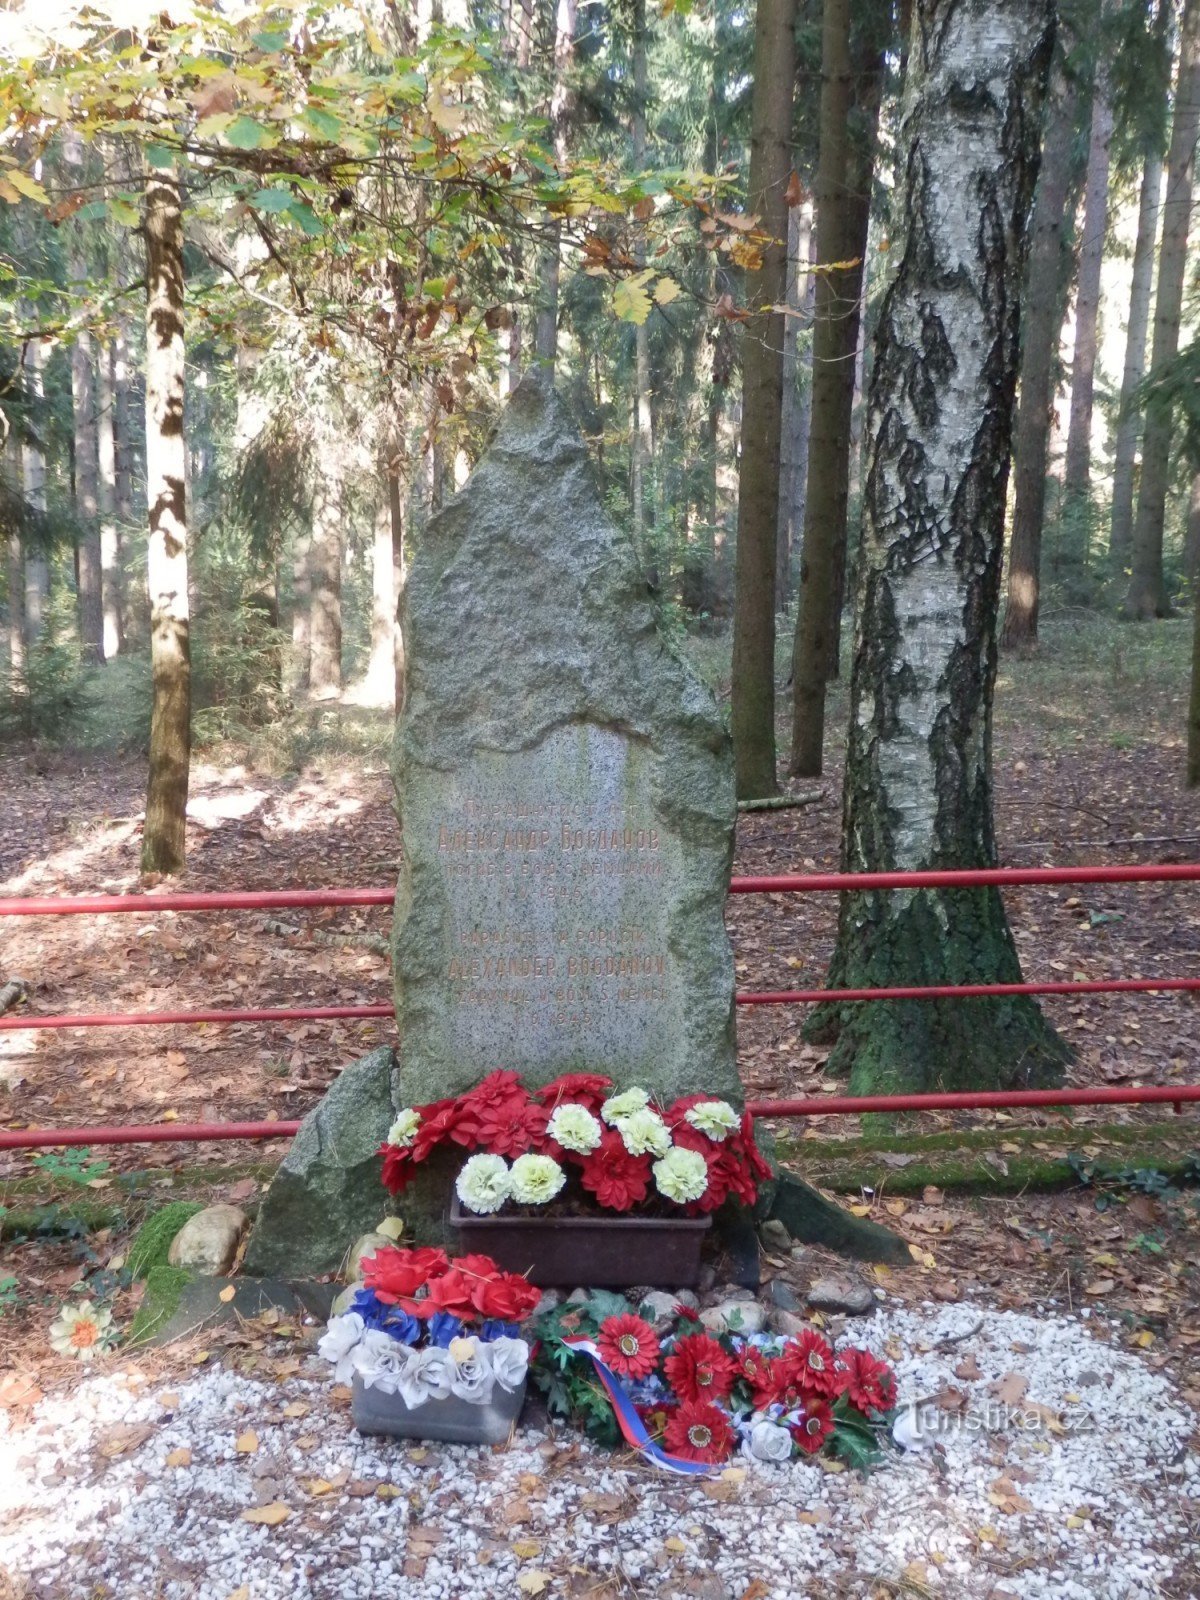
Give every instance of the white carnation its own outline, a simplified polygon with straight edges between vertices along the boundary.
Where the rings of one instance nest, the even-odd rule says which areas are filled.
[[[565,1102],[557,1107],[550,1118],[547,1127],[547,1134],[565,1149],[586,1155],[599,1147],[603,1134],[601,1124],[585,1106]]]
[[[600,1114],[605,1122],[614,1125],[633,1113],[646,1107],[649,1102],[649,1095],[643,1088],[632,1088],[605,1101],[602,1106]]]
[[[674,1202],[682,1204],[699,1199],[706,1191],[708,1184],[707,1167],[703,1157],[697,1152],[673,1146],[664,1157],[654,1163],[652,1168],[656,1186],[661,1194]]]
[[[525,1379],[529,1363],[530,1348],[527,1341],[519,1338],[502,1337],[488,1342],[487,1346],[491,1359],[493,1373],[496,1381],[502,1389],[511,1392],[516,1390]]]
[[[456,1180],[456,1191],[463,1204],[475,1214],[488,1214],[499,1210],[511,1193],[510,1170],[502,1157],[488,1153],[477,1153],[466,1161]]]
[[[722,1141],[740,1127],[740,1118],[734,1108],[723,1100],[712,1100],[698,1103],[685,1112],[685,1121],[714,1141]]]
[[[317,1349],[319,1354],[334,1365],[334,1378],[337,1383],[349,1383],[355,1369],[353,1354],[364,1335],[365,1325],[362,1316],[354,1311],[331,1318],[325,1333],[318,1342]]]
[[[792,1436],[787,1428],[765,1418],[752,1423],[745,1441],[748,1454],[759,1461],[775,1463],[789,1461],[793,1450]]]
[[[513,1163],[510,1174],[511,1193],[514,1200],[521,1204],[545,1204],[555,1197],[566,1183],[566,1175],[560,1165],[551,1157],[532,1153],[519,1156]]]
[[[671,1148],[670,1132],[661,1116],[650,1108],[642,1108],[619,1120],[616,1126],[627,1151],[632,1155],[652,1154],[656,1156],[665,1156]]]
[[[387,1143],[400,1147],[410,1147],[415,1141],[421,1120],[419,1114],[414,1108],[407,1108],[399,1113],[389,1130],[387,1136]]]

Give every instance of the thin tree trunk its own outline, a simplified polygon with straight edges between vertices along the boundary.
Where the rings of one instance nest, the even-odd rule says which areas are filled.
[[[646,541],[646,477],[652,449],[651,431],[648,327],[643,323],[634,327],[635,356],[630,488],[633,534],[636,551],[647,568],[655,564],[648,559]],[[635,172],[643,171],[646,160],[646,108],[647,100],[646,13],[645,0],[632,0],[631,16],[633,68],[632,158]],[[645,264],[645,248],[639,237],[634,246],[634,258],[639,267]]]
[[[1113,123],[1106,71],[1101,63],[1097,70],[1094,88],[1076,302],[1075,350],[1072,366],[1071,404],[1064,479],[1066,504],[1085,502],[1089,492],[1090,453],[1101,282],[1108,218],[1109,160]]]
[[[93,664],[102,664],[105,658],[102,593],[102,559],[98,519],[98,447],[93,343],[89,333],[79,332],[71,348],[71,378],[74,434],[75,502],[80,528],[77,540],[77,597],[80,640],[83,659]],[[77,258],[73,267],[83,270]]]
[[[396,612],[395,570],[390,489],[385,471],[381,481],[382,492],[374,520],[372,550],[372,586],[371,641],[367,683],[371,701],[383,705],[392,705],[396,687],[394,633]]]
[[[27,645],[32,648],[38,644],[44,628],[46,603],[49,595],[49,565],[46,550],[30,546],[25,553],[25,579],[24,614]],[[45,455],[40,445],[28,433],[21,441],[21,478],[25,499],[32,508],[43,513],[47,510]],[[34,427],[40,430],[44,426],[44,369],[47,356],[46,347],[39,342],[32,345],[28,352],[28,385],[32,406]]]
[[[1041,103],[1053,31],[1052,0],[919,0],[900,135],[900,173],[890,281],[880,308],[869,391],[869,444],[844,807],[843,862],[852,871],[990,866],[995,863],[991,719],[1006,484],[1018,353],[1018,321],[1027,220],[1036,170]],[[813,1029],[838,1038],[830,1066],[850,1071],[855,1093],[1034,1081],[1058,1073],[1067,1051],[1030,1001],[962,999],[823,1008]],[[830,981],[855,987],[1019,980],[1020,966],[998,891],[920,891],[844,894]]]
[[[1132,266],[1132,280],[1122,383],[1114,452],[1110,561],[1117,572],[1127,570],[1132,547],[1135,464],[1143,414],[1132,398],[1144,376],[1148,330],[1153,290],[1155,246],[1161,197],[1163,160],[1156,150],[1145,158],[1140,193],[1137,233]]]
[[[1031,228],[1028,267],[1024,287],[1020,390],[1014,440],[1015,486],[1006,607],[1000,640],[1005,648],[1036,643],[1040,601],[1040,574],[1056,352],[1062,321],[1062,254],[1076,103],[1075,91],[1058,55],[1046,109],[1045,132]]]
[[[1194,588],[1194,616],[1192,653],[1185,784],[1189,790],[1200,786],[1200,583]]]
[[[315,697],[335,697],[342,689],[341,656],[342,629],[341,610],[342,529],[340,484],[319,467],[313,495],[311,536],[309,548],[310,600],[310,690]]]
[[[184,870],[186,847],[186,815],[190,762],[190,657],[187,549],[183,234],[179,183],[172,170],[147,170],[145,209],[147,276],[146,357],[146,477],[149,530],[148,560],[153,691],[148,787],[142,851],[143,871],[171,874]]]
[[[780,487],[777,528],[775,601],[777,614],[785,611],[790,601],[792,560],[797,538],[798,481],[802,475],[802,457],[806,449],[807,387],[802,395],[800,384],[799,335],[804,324],[812,277],[808,270],[812,230],[812,204],[808,199],[789,208],[787,281],[785,302],[790,311],[785,320],[784,336]]]
[[[569,128],[573,107],[573,97],[569,77],[574,58],[578,0],[557,0],[554,54],[555,78],[549,109],[554,151],[560,171],[567,170]],[[535,324],[535,353],[539,359],[553,367],[557,354],[558,299],[560,271],[559,222],[550,219],[545,225],[547,239],[542,249],[539,267],[539,301]]]
[[[747,273],[746,302],[754,311],[744,328],[742,364],[743,412],[739,475],[731,718],[738,799],[756,798],[777,793],[775,730],[775,608],[774,585],[779,492],[783,365],[783,313],[756,308],[780,306],[785,293],[788,220],[786,190],[792,168],[791,139],[795,45],[795,0],[757,0],[748,205],[766,236],[760,268]]]
[[[122,576],[119,534],[116,518],[115,419],[115,387],[112,346],[104,345],[99,350],[97,398],[98,515],[100,540],[104,654],[106,659],[114,658],[123,649]]]
[[[1184,539],[1184,570],[1189,583],[1196,584],[1200,579],[1200,471],[1192,475],[1189,500],[1189,506]]]
[[[393,593],[398,598],[404,581],[405,555],[404,546],[403,493],[398,459],[390,464],[387,477],[389,514],[393,571]],[[405,642],[399,618],[394,608],[392,636],[394,655],[394,710],[397,717],[403,712],[406,695],[406,667]]]
[[[311,542],[311,528],[297,529],[293,545],[292,624],[293,686],[299,693],[309,689],[311,670],[311,598],[312,588],[309,566],[309,554]]]
[[[7,543],[8,579],[9,689],[14,699],[21,700],[27,695],[25,597],[26,587],[24,542],[20,527],[15,522],[8,530]],[[20,469],[20,450],[10,422],[4,449],[9,476],[15,491]]]
[[[1195,146],[1200,123],[1200,0],[1184,0],[1180,37],[1179,62],[1167,172],[1155,309],[1151,376],[1159,372],[1175,357],[1178,347],[1194,174]],[[1166,616],[1170,611],[1163,569],[1163,538],[1172,426],[1171,408],[1152,404],[1146,417],[1141,473],[1133,534],[1131,578],[1123,609],[1127,617],[1137,620]]]

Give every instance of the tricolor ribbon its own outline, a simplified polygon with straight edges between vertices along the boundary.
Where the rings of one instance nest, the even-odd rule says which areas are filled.
[[[595,1342],[581,1335],[563,1338],[563,1344],[573,1352],[589,1356],[597,1375],[610,1400],[620,1432],[629,1445],[646,1456],[662,1469],[682,1475],[695,1476],[713,1476],[714,1469],[710,1464],[689,1460],[670,1454],[651,1438],[633,1403],[614,1372],[602,1359]]]

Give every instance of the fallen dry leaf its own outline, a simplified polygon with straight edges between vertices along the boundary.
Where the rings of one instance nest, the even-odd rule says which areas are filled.
[[[259,1440],[256,1432],[252,1429],[248,1429],[239,1435],[235,1442],[235,1451],[240,1454],[255,1454],[259,1448]]]
[[[250,1523],[271,1526],[276,1526],[289,1519],[293,1513],[285,1503],[276,1501],[263,1506],[253,1507],[241,1512],[241,1519]]]
[[[187,1447],[180,1447],[168,1453],[165,1463],[167,1467],[180,1468],[189,1466],[192,1461],[192,1451]]]

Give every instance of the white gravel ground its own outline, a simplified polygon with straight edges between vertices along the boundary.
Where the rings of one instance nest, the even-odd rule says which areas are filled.
[[[298,1377],[250,1379],[212,1364],[169,1384],[125,1364],[84,1377],[71,1393],[44,1399],[20,1427],[0,1421],[0,1564],[16,1593],[62,1600],[270,1600],[286,1596],[450,1600],[526,1595],[655,1596],[720,1600],[873,1597],[886,1582],[915,1594],[1031,1600],[1200,1600],[1200,1461],[1187,1444],[1197,1421],[1164,1375],[1089,1333],[1089,1323],[1051,1312],[1032,1318],[959,1303],[885,1312],[853,1333],[895,1363],[904,1403],[952,1386],[965,1397],[911,1453],[892,1455],[868,1478],[807,1463],[773,1468],[742,1462],[706,1486],[656,1473],[630,1455],[596,1451],[571,1432],[522,1429],[506,1450],[428,1447],[359,1438],[313,1362]],[[1028,1382],[1021,1416],[1005,1411],[991,1386],[1014,1373]],[[290,1511],[276,1526],[249,1524],[241,1513],[268,1503]],[[191,1451],[188,1465],[166,1465],[177,1451]],[[235,1448],[248,1429],[258,1448]]]

